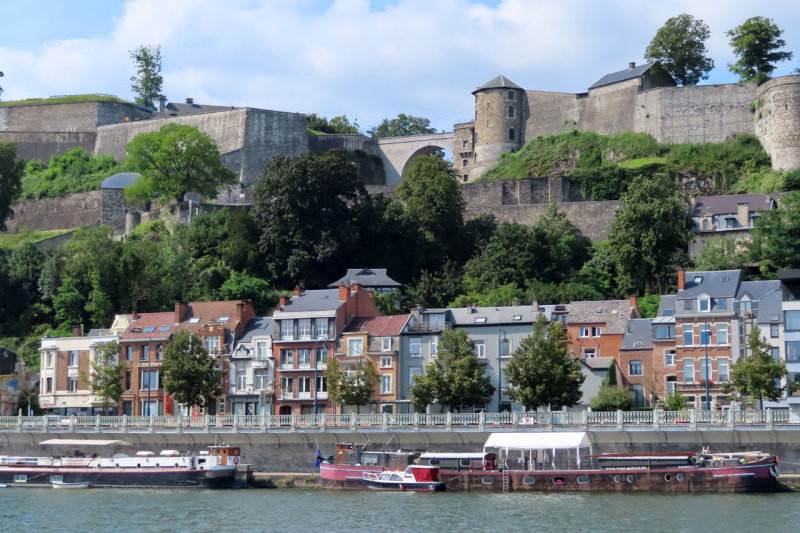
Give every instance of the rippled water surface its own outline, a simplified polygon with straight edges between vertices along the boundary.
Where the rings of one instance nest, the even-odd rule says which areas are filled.
[[[3,531],[117,532],[130,531],[248,531],[371,532],[417,531],[432,532],[486,531],[622,531],[673,532],[681,531],[769,533],[800,531],[800,494],[752,495],[684,495],[585,493],[563,494],[489,494],[445,493],[429,494],[282,489],[210,491],[198,490],[103,489],[62,491],[45,488],[12,488],[0,489],[0,526]]]

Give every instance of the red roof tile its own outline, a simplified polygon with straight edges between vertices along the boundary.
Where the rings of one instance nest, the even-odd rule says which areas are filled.
[[[375,337],[385,337],[399,335],[409,319],[410,315],[407,314],[403,315],[397,315],[373,317],[354,317],[348,326],[344,331],[348,333],[361,332],[365,332]]]

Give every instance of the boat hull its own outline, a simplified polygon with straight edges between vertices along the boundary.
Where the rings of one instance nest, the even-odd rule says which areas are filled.
[[[368,488],[373,490],[396,491],[434,492],[444,491],[446,486],[443,482],[385,482],[365,480],[361,483]]]
[[[60,476],[61,483],[72,484],[88,483],[93,487],[149,487],[170,488],[174,487],[185,488],[231,488],[234,483],[235,469],[231,468],[208,470],[172,469],[90,468],[60,468],[56,467],[42,468],[29,467],[31,468],[0,469],[0,483],[16,486],[44,486],[51,485],[51,476]]]
[[[379,474],[387,469],[381,467],[357,465],[331,464],[323,463],[320,466],[320,487],[325,488],[352,489],[363,489],[366,487],[362,481],[364,473],[372,473]]]

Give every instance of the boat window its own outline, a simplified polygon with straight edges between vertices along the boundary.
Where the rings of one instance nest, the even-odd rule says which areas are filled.
[[[524,476],[522,481],[523,481],[524,484],[529,484],[527,485],[535,484],[536,480],[537,479],[533,476]]]
[[[577,477],[577,482],[582,484],[589,483],[589,476],[587,475],[581,475]]]
[[[665,481],[671,481],[672,477],[671,474],[665,474]]]
[[[395,474],[392,476],[392,480],[395,481],[403,481],[403,477],[399,475]]]
[[[440,464],[440,460],[436,458],[432,458],[427,462],[431,465],[438,465]]]
[[[677,481],[683,481],[684,479],[684,475],[682,473],[678,473],[676,476]]]
[[[363,454],[361,460],[362,464],[367,465],[376,465],[379,463],[377,454]]]
[[[619,475],[615,475],[614,478],[613,477],[615,483],[620,483],[621,481],[621,476]]]
[[[460,466],[468,467],[471,466],[471,462],[470,459],[466,458],[462,458],[459,462]]]
[[[20,483],[24,483],[27,482],[27,475],[23,474],[15,474],[13,478],[14,482]]]
[[[494,477],[492,476],[483,476],[481,480],[482,484],[490,485],[494,484]]]
[[[629,475],[626,477],[626,481],[629,483],[633,483],[634,479],[634,477],[633,475]]]
[[[59,483],[63,482],[63,475],[51,475],[50,478],[49,477],[51,483],[54,482]]]
[[[565,479],[564,478],[559,476],[560,477],[554,477],[553,479],[553,483],[557,485],[562,485],[565,483]]]

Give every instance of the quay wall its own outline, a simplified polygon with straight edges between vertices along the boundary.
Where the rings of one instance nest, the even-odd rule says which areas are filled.
[[[242,447],[243,463],[252,464],[255,471],[278,472],[313,472],[317,448],[324,455],[333,455],[336,442],[371,443],[378,449],[393,450],[399,449],[427,451],[475,452],[481,450],[490,432],[471,430],[452,431],[419,431],[399,430],[341,431],[313,432],[309,431],[231,432],[221,433],[195,432],[173,433],[125,432],[104,433],[88,432],[34,432],[0,431],[0,455],[31,456],[63,454],[78,450],[88,454],[98,451],[74,446],[69,449],[52,449],[48,446],[39,446],[42,441],[50,439],[117,439],[126,441],[133,446],[111,451],[129,453],[141,450],[177,449],[183,451],[199,451],[210,445],[225,443]],[[690,452],[707,447],[712,451],[725,452],[757,450],[778,454],[780,461],[780,469],[783,474],[800,474],[800,428],[788,427],[769,429],[751,428],[676,429],[672,428],[620,430],[616,429],[588,430],[596,453]]]

